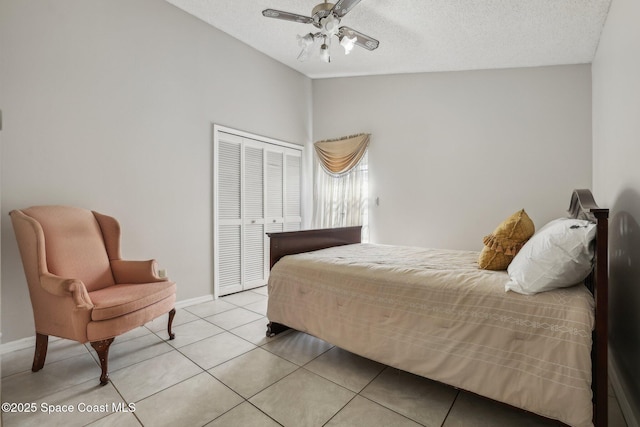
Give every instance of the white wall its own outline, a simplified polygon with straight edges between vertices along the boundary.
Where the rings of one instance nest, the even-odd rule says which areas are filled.
[[[371,241],[381,243],[478,250],[482,247],[482,238],[513,212],[525,208],[538,228],[551,219],[566,214],[572,189],[591,187],[591,78],[589,65],[555,67],[344,78],[313,81],[313,137],[317,140],[364,132],[372,133],[369,155]],[[381,199],[378,208],[373,202],[377,196]]]
[[[212,123],[219,124],[302,145],[310,141],[311,80],[161,0],[0,0],[0,101],[3,112],[1,192],[2,256],[2,339],[4,343],[34,334],[30,302],[8,211],[37,204],[68,204],[90,208],[119,218],[123,231],[123,255],[129,259],[156,258],[178,284],[178,301],[212,294]]]
[[[609,267],[610,271],[609,294],[610,347],[612,355],[614,380],[624,393],[621,403],[629,426],[640,425],[640,320],[640,90],[640,4],[637,0],[613,0],[592,68],[593,80],[593,132],[594,154],[593,162],[595,195],[602,205],[610,208]]]
[[[525,69],[401,75],[319,80],[308,79],[160,0],[0,0],[0,101],[4,116],[2,167],[2,308],[3,343],[33,335],[30,303],[7,211],[36,204],[61,203],[83,206],[117,216],[123,227],[123,254],[130,259],[156,258],[179,285],[178,300],[194,298],[212,293],[211,202],[211,123],[216,123],[295,143],[329,138],[361,132],[372,132],[370,159],[372,197],[380,196],[381,205],[371,209],[372,241],[479,250],[482,237],[516,209],[525,208],[539,227],[554,216],[564,215],[571,189],[591,186],[591,80],[589,65]]]

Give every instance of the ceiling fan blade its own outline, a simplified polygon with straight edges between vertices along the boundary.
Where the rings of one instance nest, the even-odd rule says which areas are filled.
[[[274,18],[301,23],[313,23],[313,18],[309,17],[288,12],[281,11],[272,9],[267,9],[262,11],[263,16],[271,18]]]
[[[340,19],[347,14],[352,8],[358,4],[362,0],[339,0],[334,4],[333,10]]]
[[[346,35],[350,37],[356,36],[355,44],[366,49],[371,51],[375,49],[379,46],[379,41],[371,37],[350,28],[345,26],[339,28],[339,35]]]

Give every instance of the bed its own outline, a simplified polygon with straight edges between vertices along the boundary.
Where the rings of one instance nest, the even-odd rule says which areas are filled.
[[[360,227],[277,233],[270,233],[271,269],[268,285],[268,337],[292,328],[315,336],[341,348],[387,365],[457,387],[574,426],[605,426],[607,422],[607,314],[608,210],[598,207],[589,190],[575,190],[571,196],[569,216],[595,224],[595,241],[593,269],[583,284],[530,295],[504,291],[509,277],[505,271],[490,271],[477,268],[478,252],[377,245],[360,243]]]

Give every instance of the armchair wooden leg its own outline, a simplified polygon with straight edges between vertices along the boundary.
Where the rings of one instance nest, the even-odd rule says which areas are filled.
[[[91,345],[95,350],[98,355],[100,362],[101,367],[101,371],[100,384],[105,385],[109,382],[108,371],[108,357],[109,347],[114,340],[114,338],[104,340],[92,342],[91,341]]]
[[[46,357],[48,346],[48,335],[36,333],[36,341],[34,358],[32,366],[32,371],[36,372],[42,369],[44,365]]]
[[[168,323],[168,331],[169,339],[172,340],[175,338],[175,334],[172,331],[172,325],[176,312],[175,308],[174,308],[167,314],[169,314]]]

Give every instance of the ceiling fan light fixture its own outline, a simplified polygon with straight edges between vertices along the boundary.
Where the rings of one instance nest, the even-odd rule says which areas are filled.
[[[331,62],[330,58],[329,47],[326,43],[326,37],[325,40],[320,49],[320,57],[323,62],[329,63]]]
[[[294,13],[270,9],[266,9],[262,11],[263,16],[270,18],[275,18],[292,22],[311,24],[319,30],[317,32],[297,36],[298,44],[302,48],[297,60],[304,61],[310,56],[313,50],[315,55],[318,43],[323,39],[319,54],[321,60],[327,63],[331,61],[330,50],[331,39],[335,36],[339,39],[339,43],[345,50],[345,54],[349,54],[355,45],[359,46],[371,51],[377,49],[379,44],[378,40],[345,26],[340,27],[341,19],[355,6],[363,0],[337,0],[335,4],[324,1],[313,8],[311,16],[306,16]]]
[[[309,48],[314,42],[314,36],[311,32],[307,34],[303,35],[297,35],[297,38],[299,46],[303,48]]]
[[[357,42],[357,37],[353,36],[351,37],[345,34],[345,35],[341,36],[340,39],[340,44],[344,49],[345,51],[345,55],[347,55],[351,52],[355,45],[356,40]]]
[[[302,62],[306,61],[309,57],[309,55],[314,44],[314,35],[311,33],[303,35],[297,35],[298,44],[302,48],[297,58],[298,60]]]

